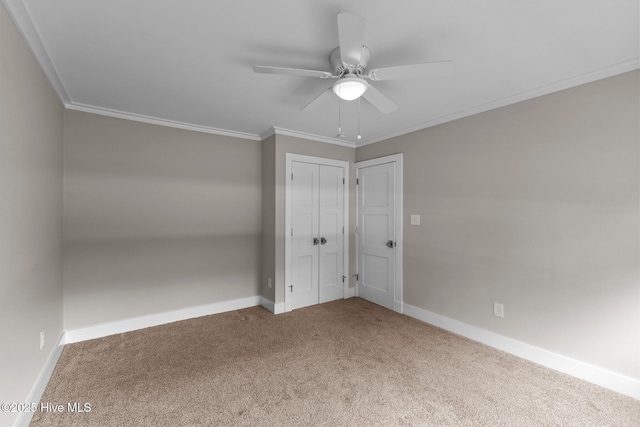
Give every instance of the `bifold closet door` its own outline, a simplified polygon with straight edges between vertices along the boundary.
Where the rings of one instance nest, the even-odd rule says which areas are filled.
[[[292,225],[291,248],[291,270],[292,274],[291,287],[293,302],[293,310],[318,303],[319,299],[318,283],[319,279],[318,275],[319,241],[318,235],[319,213],[319,165],[301,162],[292,162],[291,200],[291,221]]]
[[[344,218],[344,168],[293,161],[292,166],[291,199],[291,267],[292,279],[290,283],[294,309],[342,298],[343,294]]]
[[[344,232],[344,169],[340,167],[321,165],[320,170],[319,235],[321,240],[319,250],[319,302],[322,303],[342,298],[343,294]]]

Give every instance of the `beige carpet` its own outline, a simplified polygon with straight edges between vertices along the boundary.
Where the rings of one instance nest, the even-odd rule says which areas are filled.
[[[633,399],[537,365],[372,304],[356,298],[319,305],[276,316],[259,307],[199,318],[66,346],[41,402],[65,405],[64,413],[41,412],[34,415],[32,426],[145,426],[233,425],[296,426],[312,425],[349,426],[397,425],[454,426],[627,426],[640,425],[640,402]],[[90,412],[70,413],[66,408],[68,403],[90,403]]]

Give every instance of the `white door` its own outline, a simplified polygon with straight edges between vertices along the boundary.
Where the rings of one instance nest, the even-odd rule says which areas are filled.
[[[344,215],[345,167],[317,164],[294,160],[291,164],[290,202],[290,280],[287,281],[291,298],[291,309],[295,309],[342,298],[345,280],[344,257]]]
[[[344,182],[344,168],[340,167],[320,165],[319,216],[319,236],[320,240],[319,253],[319,302],[322,303],[342,298],[345,278],[343,274],[344,250]]]
[[[291,230],[291,280],[289,285],[293,300],[293,309],[299,308],[318,303],[318,264],[319,253],[318,249],[319,241],[318,233],[319,203],[319,170],[318,165],[300,162],[292,162],[292,173],[295,178],[291,183]]]
[[[357,253],[358,275],[358,296],[392,310],[401,311],[401,246],[397,244],[401,237],[401,187],[398,182],[399,177],[398,162],[381,160],[380,162],[370,161],[357,164]]]

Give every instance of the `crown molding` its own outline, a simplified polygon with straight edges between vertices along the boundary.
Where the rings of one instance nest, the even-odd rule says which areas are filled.
[[[23,1],[15,0],[2,0],[2,3],[13,21],[19,32],[34,55],[36,59],[62,103],[66,105],[70,100],[68,93],[61,80],[54,64],[48,54],[44,44],[34,24],[30,14]]]
[[[272,136],[276,134],[276,132],[275,128],[272,127],[259,134],[260,140],[263,141]]]
[[[426,121],[409,127],[398,129],[394,131],[379,134],[358,143],[356,147],[364,146],[410,133],[462,118],[510,105],[592,82],[635,70],[640,68],[640,58],[634,58],[634,59],[610,66],[599,69],[577,76],[562,80],[513,95],[501,98],[479,105],[461,110]]]
[[[261,141],[275,134],[290,136],[315,141],[353,148],[364,146],[459,119],[563,90],[638,69],[640,68],[640,58],[636,58],[553,83],[535,88],[468,108],[452,112],[411,126],[377,134],[360,141],[354,142],[277,127],[273,127],[258,135],[249,133],[211,127],[135,114],[122,111],[103,108],[72,102],[55,66],[49,55],[24,1],[16,0],[0,0],[41,67],[61,101],[67,109],[176,128],[257,141]]]
[[[260,140],[264,141],[267,138],[274,135],[283,135],[314,141],[337,145],[351,148],[355,148],[356,144],[352,142],[343,140],[341,139],[326,137],[309,133],[278,127],[271,127],[259,135]]]
[[[115,110],[102,108],[76,103],[69,103],[65,105],[67,109],[129,120],[151,124],[199,132],[251,140],[258,141],[262,140],[259,135],[211,127],[192,124],[184,122],[163,119]]]

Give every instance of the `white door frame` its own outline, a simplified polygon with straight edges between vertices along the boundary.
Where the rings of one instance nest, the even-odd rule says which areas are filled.
[[[395,228],[396,241],[395,264],[394,310],[399,313],[403,313],[403,215],[403,153],[372,159],[355,163],[355,168],[356,180],[359,176],[359,169],[383,164],[395,162],[395,187],[395,215],[396,219]],[[358,238],[356,236],[356,261],[356,272],[360,272],[358,264],[359,256]],[[356,233],[358,230],[358,223],[359,213],[358,211],[359,201],[356,201]],[[359,280],[356,280],[356,295],[359,295]],[[360,195],[356,189],[356,191],[356,198]]]
[[[292,226],[291,221],[291,185],[292,163],[296,161],[329,166],[343,167],[345,180],[344,191],[344,229],[345,229],[343,241],[343,274],[346,278],[344,283],[343,292],[343,298],[348,295],[349,277],[349,179],[349,161],[344,161],[290,153],[286,153],[285,198],[285,273],[284,288],[285,303],[284,312],[292,311],[292,297],[290,285],[292,275],[291,268],[291,230]]]

